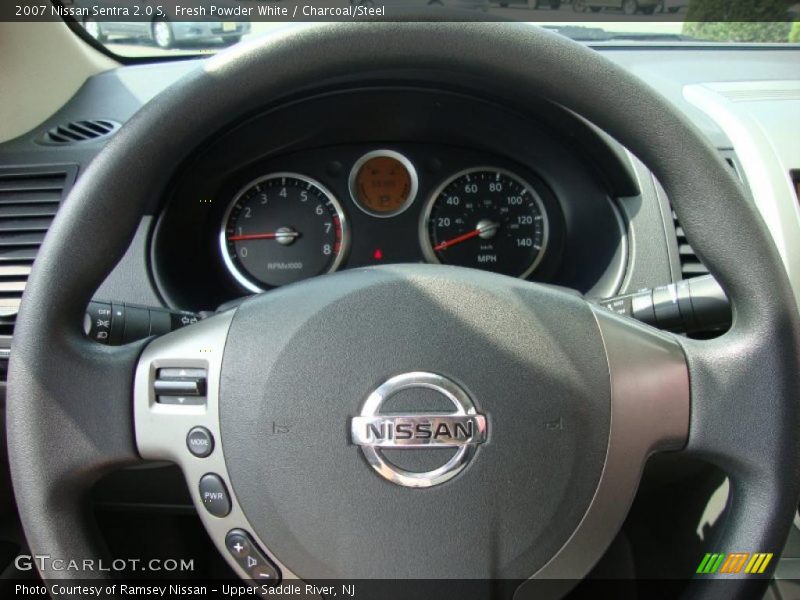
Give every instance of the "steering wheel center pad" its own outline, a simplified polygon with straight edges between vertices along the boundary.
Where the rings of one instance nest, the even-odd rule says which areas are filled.
[[[437,266],[410,265],[350,271],[288,287],[246,301],[234,315],[226,344],[220,390],[220,421],[230,479],[247,518],[273,553],[299,575],[320,578],[526,578],[546,563],[576,528],[591,501],[605,461],[610,421],[610,387],[608,361],[594,313],[580,297],[509,278],[471,270]],[[377,476],[350,440],[349,420],[359,413],[369,393],[392,376],[419,371],[438,373],[462,385],[487,419],[488,436],[464,471],[446,483],[425,489],[404,487]],[[434,448],[394,450],[426,460]],[[414,413],[425,409],[421,396],[405,402]],[[275,423],[289,431],[275,434]]]

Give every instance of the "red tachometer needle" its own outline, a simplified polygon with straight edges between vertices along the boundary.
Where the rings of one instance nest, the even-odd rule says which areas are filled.
[[[246,234],[228,237],[229,241],[240,241],[262,239],[275,239],[278,234],[276,233],[261,233],[257,234]]]
[[[298,237],[300,233],[285,231],[279,231],[281,232],[269,233],[245,234],[233,236],[229,236],[228,240],[233,242],[238,241],[265,239],[292,238]]]

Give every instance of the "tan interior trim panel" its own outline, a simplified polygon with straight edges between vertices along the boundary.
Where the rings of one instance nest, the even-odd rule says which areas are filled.
[[[79,38],[62,22],[31,23],[27,22],[2,22],[0,26],[0,108],[0,143],[15,138],[29,131],[43,122],[65,104],[77,91],[90,76],[120,66],[116,62],[94,49]]]

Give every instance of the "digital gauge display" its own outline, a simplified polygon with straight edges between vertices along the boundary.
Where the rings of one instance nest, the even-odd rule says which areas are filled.
[[[390,150],[377,150],[364,155],[354,164],[349,180],[349,187],[353,200],[361,210],[375,217],[390,217],[401,213],[413,202],[417,192],[418,183],[416,171],[412,163],[405,156]]]

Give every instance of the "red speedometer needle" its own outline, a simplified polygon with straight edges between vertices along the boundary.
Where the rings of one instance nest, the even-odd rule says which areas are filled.
[[[440,243],[434,247],[434,251],[439,251],[447,249],[449,247],[470,239],[479,235],[480,235],[481,231],[482,230],[477,229],[453,238],[449,240],[444,241]]]
[[[433,250],[438,252],[457,244],[473,238],[498,228],[500,226],[495,223],[487,223],[482,221],[477,228],[471,231],[440,243],[434,246]]]

